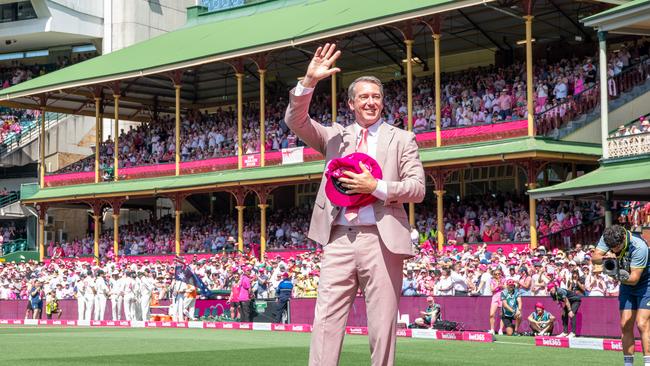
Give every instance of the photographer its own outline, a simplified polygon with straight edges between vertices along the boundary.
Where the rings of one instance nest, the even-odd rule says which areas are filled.
[[[614,225],[605,229],[592,256],[592,262],[597,265],[603,263],[604,272],[620,281],[619,306],[621,321],[622,338],[624,358],[624,366],[633,366],[634,350],[634,325],[635,321],[641,335],[645,365],[650,365],[650,278],[648,270],[648,245],[644,240],[634,236],[622,226]]]

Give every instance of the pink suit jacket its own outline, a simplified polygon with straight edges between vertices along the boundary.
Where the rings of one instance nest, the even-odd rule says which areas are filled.
[[[411,257],[414,253],[411,243],[408,216],[402,204],[409,202],[420,203],[425,197],[425,176],[414,134],[383,123],[378,130],[378,139],[376,159],[382,169],[383,180],[387,182],[387,198],[385,202],[377,200],[373,205],[374,212],[380,237],[391,252]],[[295,96],[292,90],[290,94],[290,103],[285,116],[286,125],[310,147],[321,153],[327,161],[355,152],[355,144],[356,138],[353,125],[344,127],[337,123],[330,127],[323,126],[309,117],[308,111],[312,93],[301,96]],[[331,204],[325,193],[325,175],[323,175],[313,210],[308,237],[324,246],[329,243],[332,224],[340,211],[340,207]]]

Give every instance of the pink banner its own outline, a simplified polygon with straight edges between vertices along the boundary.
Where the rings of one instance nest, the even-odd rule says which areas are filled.
[[[146,322],[145,323],[145,327],[150,328],[188,328],[188,322],[184,321],[183,322],[169,321],[148,321]]]
[[[622,352],[623,350],[622,341],[619,339],[604,339],[603,342],[603,350],[611,351],[615,351]],[[635,352],[641,352],[643,351],[641,341],[637,340],[635,342]]]
[[[350,326],[346,327],[346,334],[355,335],[367,335],[368,333],[367,327],[357,327]]]
[[[462,337],[463,341],[484,342],[493,342],[494,340],[493,335],[489,333],[483,332],[463,332]]]
[[[540,336],[535,337],[535,342],[536,346],[552,347],[559,348],[569,348],[569,338],[564,337],[560,338],[558,337]]]
[[[527,120],[519,120],[515,121],[494,124],[490,124],[475,126],[461,127],[442,130],[441,133],[442,140],[454,140],[466,138],[471,138],[476,141],[482,140],[480,137],[498,135],[493,137],[499,138],[510,137],[522,130],[527,129]],[[416,136],[416,140],[420,146],[429,142],[435,142],[436,138],[436,131],[417,134]],[[501,134],[505,135],[503,137],[499,136]]]

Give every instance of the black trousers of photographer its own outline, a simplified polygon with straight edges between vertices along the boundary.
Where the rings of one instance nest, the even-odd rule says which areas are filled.
[[[569,317],[569,311],[573,312],[574,316],[570,318],[571,322],[571,331],[576,334],[576,327],[577,313],[579,308],[581,304],[581,301],[574,301],[570,303],[570,309],[566,309],[566,307],[563,307],[562,321],[563,329],[563,333],[569,333],[568,329]]]

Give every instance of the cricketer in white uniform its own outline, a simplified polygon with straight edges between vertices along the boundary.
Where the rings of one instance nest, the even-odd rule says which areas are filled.
[[[125,320],[132,321],[136,320],[135,313],[135,308],[136,284],[135,280],[132,276],[132,272],[130,272],[124,276],[124,294],[123,296],[124,306]]]
[[[97,276],[95,280],[95,292],[96,290],[94,301],[94,320],[104,321],[105,315],[107,297],[109,294],[109,290],[104,277],[104,273],[101,269],[97,272]]]
[[[113,275],[109,282],[110,286],[110,295],[112,315],[112,320],[121,320],[122,305],[123,299],[123,280],[119,276],[119,271],[113,271]]]
[[[83,298],[85,303],[85,307],[84,320],[91,320],[93,315],[93,311],[94,299],[96,293],[95,284],[95,280],[90,272],[85,278],[84,281],[84,287]]]

